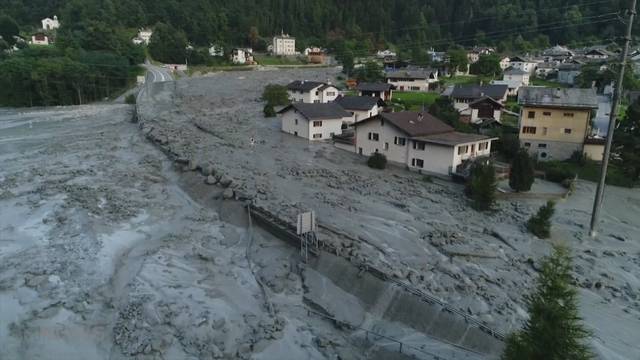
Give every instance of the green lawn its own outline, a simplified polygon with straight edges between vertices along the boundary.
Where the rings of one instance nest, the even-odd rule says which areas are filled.
[[[457,85],[467,85],[480,84],[480,83],[484,84],[488,84],[496,78],[489,76],[467,75],[458,75],[460,76],[446,77],[441,77],[440,81],[444,86]]]
[[[402,104],[406,107],[406,110],[413,111],[421,110],[423,106],[427,108],[436,101],[436,99],[440,97],[440,94],[436,92],[409,92],[393,91],[393,98],[392,102]]]
[[[255,59],[258,64],[263,65],[303,65],[307,63],[296,57],[273,56],[261,55],[255,55]]]
[[[593,161],[587,161],[583,166],[571,161],[551,161],[540,163],[541,169],[555,167],[570,171],[577,174],[579,179],[595,182],[599,181],[600,172],[601,168],[601,164]],[[608,167],[606,183],[609,185],[624,187],[632,187],[637,186],[624,172],[622,167],[618,164],[614,162],[610,162]]]
[[[541,86],[559,88],[564,88],[568,86],[566,84],[562,84],[558,82],[554,81],[541,79],[533,77],[530,80],[530,84],[534,86]]]

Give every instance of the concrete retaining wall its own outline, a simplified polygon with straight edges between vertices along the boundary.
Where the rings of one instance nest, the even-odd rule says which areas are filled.
[[[309,266],[332,281],[335,285],[359,299],[364,306],[366,311],[374,314],[387,321],[400,323],[438,339],[493,357],[497,357],[501,354],[505,344],[497,338],[482,330],[477,324],[469,322],[463,317],[448,310],[440,304],[422,299],[410,293],[391,282],[380,279],[367,272],[363,272],[344,259],[324,252],[317,257],[310,259]]]

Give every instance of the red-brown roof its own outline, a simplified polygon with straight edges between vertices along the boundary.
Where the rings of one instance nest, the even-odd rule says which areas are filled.
[[[393,113],[382,113],[373,117],[366,119],[354,124],[355,127],[363,123],[374,120],[383,120],[388,122],[407,134],[411,137],[423,136],[436,134],[440,134],[454,131],[454,128],[448,125],[441,120],[426,112],[397,112]]]

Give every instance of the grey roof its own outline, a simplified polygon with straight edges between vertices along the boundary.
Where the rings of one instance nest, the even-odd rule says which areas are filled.
[[[359,83],[356,88],[357,90],[364,91],[387,91],[393,89],[395,89],[395,86],[391,84],[385,83]]]
[[[453,146],[485,140],[491,140],[491,137],[479,134],[464,133],[452,131],[452,132],[422,136],[413,138],[415,140],[442,145],[449,146]]]
[[[504,74],[511,75],[527,75],[530,73],[524,70],[511,67],[508,67],[504,72]]]
[[[357,126],[370,121],[382,119],[390,123],[411,137],[422,136],[445,133],[454,131],[454,128],[448,125],[441,120],[428,113],[408,112],[397,112],[393,113],[381,113],[377,115],[361,121],[352,126]]]
[[[322,82],[301,80],[297,80],[287,85],[287,89],[289,90],[298,91],[310,91],[318,87],[324,86],[328,84]]]
[[[598,109],[598,100],[595,90],[591,88],[587,89],[575,88],[556,88],[534,87],[521,87],[518,93],[518,103],[522,105],[536,106],[561,107],[573,108]]]
[[[338,104],[334,102],[330,103],[294,103],[282,109],[277,113],[284,113],[288,111],[292,108],[299,112],[306,118],[309,120],[334,119],[339,119],[352,116],[347,112]]]
[[[386,78],[391,79],[400,79],[404,78],[417,79],[428,79],[432,74],[437,73],[437,70],[431,69],[404,69],[406,70],[401,70],[389,72],[386,73]]]
[[[454,87],[451,93],[451,98],[475,99],[484,97],[488,96],[494,99],[502,99],[507,93],[508,89],[508,85],[468,85],[466,86],[458,86]]]
[[[561,71],[579,71],[581,68],[581,64],[573,63],[567,63],[559,65],[558,70]]]
[[[571,50],[565,47],[558,45],[557,45],[553,47],[545,50],[543,53],[544,56],[573,56],[574,54]]]
[[[343,108],[347,110],[369,110],[376,105],[381,106],[387,105],[381,99],[377,97],[365,96],[343,96],[336,98],[335,102],[339,104]]]

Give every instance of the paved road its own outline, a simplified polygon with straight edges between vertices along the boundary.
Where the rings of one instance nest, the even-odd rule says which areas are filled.
[[[173,78],[169,70],[152,64],[147,60],[143,66],[149,71],[150,77],[151,82],[161,82],[172,81]]]

